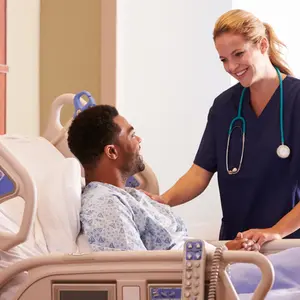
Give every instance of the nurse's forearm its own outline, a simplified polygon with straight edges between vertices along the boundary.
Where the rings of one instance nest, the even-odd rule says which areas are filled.
[[[299,203],[287,214],[275,225],[273,227],[274,230],[279,233],[282,238],[286,237],[300,228],[300,203]]]
[[[187,202],[193,199],[199,195],[205,190],[209,183],[213,175],[213,174],[196,165],[193,165],[186,174],[179,179],[174,186],[162,195],[162,197],[167,204],[171,206],[176,206]]]

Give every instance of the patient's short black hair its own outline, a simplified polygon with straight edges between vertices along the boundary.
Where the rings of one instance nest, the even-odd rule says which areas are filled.
[[[81,112],[73,121],[68,131],[68,144],[71,151],[83,166],[94,164],[103,152],[106,145],[112,144],[116,141],[118,133],[120,132],[120,127],[112,120],[119,114],[115,107],[107,105],[97,105]]]

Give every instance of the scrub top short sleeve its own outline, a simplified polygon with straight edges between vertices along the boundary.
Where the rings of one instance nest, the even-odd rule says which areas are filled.
[[[195,158],[193,163],[212,173],[216,172],[217,168],[217,161],[215,145],[214,122],[214,118],[213,107],[212,107],[209,112],[206,127]]]

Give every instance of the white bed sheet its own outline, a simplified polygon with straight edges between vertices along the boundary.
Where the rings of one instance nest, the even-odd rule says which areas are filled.
[[[293,289],[271,290],[268,294],[265,300],[283,300],[281,299],[288,300],[299,300],[300,298],[300,289],[295,288]],[[253,295],[254,294],[239,294],[240,300],[248,300],[252,299]]]
[[[21,197],[16,197],[5,202],[0,204],[0,231],[11,233],[17,233],[21,224],[24,208],[24,201]],[[26,244],[29,248],[30,247],[39,253],[47,254],[48,252],[47,245],[42,228],[37,218],[36,218],[33,224],[33,227],[27,239]]]
[[[0,251],[0,271],[12,265],[17,262],[31,257],[43,255],[48,254],[46,244],[43,244],[40,239],[39,244],[35,243],[33,236],[26,241],[26,242],[17,246],[13,248],[8,251]],[[0,300],[12,300],[16,292],[25,281],[27,277],[27,273],[25,272],[17,276],[8,283],[5,286],[0,292]],[[11,218],[7,216],[1,204],[0,207],[0,231],[5,232],[12,233],[16,233],[19,228],[18,224],[11,219]],[[36,223],[36,228],[40,228]],[[42,234],[41,230],[39,234]],[[39,229],[36,230],[39,231]]]

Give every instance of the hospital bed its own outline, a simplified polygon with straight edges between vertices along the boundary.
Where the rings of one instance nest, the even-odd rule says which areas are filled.
[[[92,253],[86,239],[80,232],[80,224],[79,220],[81,189],[84,184],[83,171],[78,161],[73,157],[68,148],[66,138],[68,122],[66,128],[60,124],[60,113],[62,106],[74,103],[75,94],[63,94],[53,102],[47,129],[43,137],[25,137],[8,135],[0,136],[0,211],[0,299],[18,300],[79,300],[83,299],[114,300],[209,299],[208,293],[212,291],[211,299],[223,299],[264,299],[274,282],[274,270],[267,257],[260,253],[240,251],[227,251],[222,248],[223,242],[214,241],[207,243],[198,239],[188,240],[184,251],[116,251]],[[250,295],[238,295],[231,281],[227,265],[235,262],[245,262],[257,265],[261,270],[262,276],[256,290]],[[188,264],[194,261],[188,257],[188,245],[192,242],[201,244],[201,260],[195,260],[205,271],[192,281],[202,289],[195,293],[187,274]],[[159,192],[156,177],[147,164],[145,171],[131,179],[138,183],[142,183],[144,189],[155,193]],[[300,246],[299,241],[288,241],[272,242],[263,248],[264,254],[280,251],[290,247]],[[86,104],[80,93],[80,103]]]

